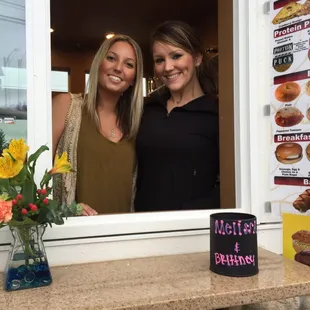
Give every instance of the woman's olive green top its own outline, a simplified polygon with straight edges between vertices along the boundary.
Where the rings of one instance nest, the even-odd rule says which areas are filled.
[[[136,161],[135,154],[135,146],[133,140],[123,139],[117,143],[111,141],[105,137],[98,131],[94,122],[90,118],[85,110],[82,113],[82,117],[77,147],[77,172],[76,201],[85,203],[95,210],[100,214],[115,213],[126,213],[131,211],[133,176]]]

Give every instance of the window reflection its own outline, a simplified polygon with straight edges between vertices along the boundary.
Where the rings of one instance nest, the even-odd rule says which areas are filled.
[[[27,138],[27,89],[26,66],[25,10],[25,0],[8,0],[6,1],[0,1],[0,9],[1,13],[0,26],[0,35],[1,39],[0,52],[0,122],[1,144],[8,142],[13,138]],[[1,150],[4,145],[0,145]]]

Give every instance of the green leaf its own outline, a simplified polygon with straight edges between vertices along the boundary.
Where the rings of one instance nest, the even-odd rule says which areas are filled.
[[[49,149],[46,145],[42,145],[36,152],[29,156],[28,160],[28,164],[29,164],[36,161],[43,152],[49,150]]]
[[[16,189],[14,188],[16,187],[10,186],[7,192],[8,192],[9,196],[13,198],[15,198],[18,193]]]
[[[28,204],[33,202],[35,197],[35,186],[33,182],[31,180],[27,179],[24,182],[22,190],[22,193],[25,207],[26,206],[28,206]]]
[[[45,218],[48,223],[53,223],[57,225],[61,225],[64,224],[64,219],[63,217],[64,215],[62,211],[62,206],[59,206],[58,202],[54,200],[49,200],[49,202],[47,206],[45,206],[41,207],[40,212],[41,213],[44,208],[44,215],[42,212],[42,219]]]
[[[44,175],[40,183],[41,188],[45,187],[43,186],[48,186],[49,183],[53,176],[49,174],[47,170],[46,170]]]
[[[49,211],[46,215],[46,219],[48,223],[52,224],[54,221],[54,217],[52,213],[50,212]]]
[[[15,227],[29,225],[38,225],[39,223],[29,218],[25,218],[25,219],[21,221],[17,221],[13,219],[8,222],[8,225],[11,227]]]
[[[4,149],[8,148],[8,143],[6,139],[6,136],[3,130],[1,128],[0,130],[0,156],[1,156]]]
[[[64,221],[62,217],[59,217],[54,219],[54,223],[57,225],[63,225],[64,223]]]
[[[10,180],[10,184],[14,186],[16,186],[22,184],[25,180],[27,176],[28,171],[27,170],[27,165],[24,165],[22,169],[18,175],[11,179]]]
[[[56,200],[50,199],[49,200],[49,206],[54,207],[52,208],[58,209],[59,207],[58,202]]]
[[[49,207],[50,213],[51,214],[53,219],[56,219],[58,217],[57,213],[55,209],[51,207],[50,209]]]
[[[83,207],[82,205],[77,203],[74,200],[68,208],[72,214],[68,216],[77,215],[81,215],[83,211]]]
[[[10,200],[10,196],[6,193],[2,193],[0,196],[0,199],[3,200],[7,201]]]
[[[0,179],[0,189],[3,191],[8,192],[9,186],[10,188],[9,180],[7,179]]]
[[[47,214],[50,212],[49,208],[44,206],[45,207],[41,207],[39,210],[38,221],[40,223],[45,223],[46,221]]]
[[[15,205],[14,207],[13,205],[12,211],[13,215],[13,219],[17,221],[23,221],[24,217],[21,213],[21,207],[19,207]]]
[[[18,193],[14,186],[11,186],[10,183],[9,179],[0,179],[0,188],[2,192],[6,192],[11,198],[15,198]]]

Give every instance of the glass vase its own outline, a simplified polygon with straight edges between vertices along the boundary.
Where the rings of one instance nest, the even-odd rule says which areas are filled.
[[[44,245],[42,238],[46,228],[46,225],[31,225],[27,226],[11,227],[11,231],[14,239],[13,243],[11,247],[6,268],[5,277],[5,282],[4,287],[6,291],[11,291],[44,286],[51,284],[52,280]]]

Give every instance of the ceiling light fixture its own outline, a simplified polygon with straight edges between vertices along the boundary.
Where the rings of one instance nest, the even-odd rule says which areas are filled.
[[[113,33],[108,33],[106,36],[107,39],[109,39],[115,36],[115,34]]]

